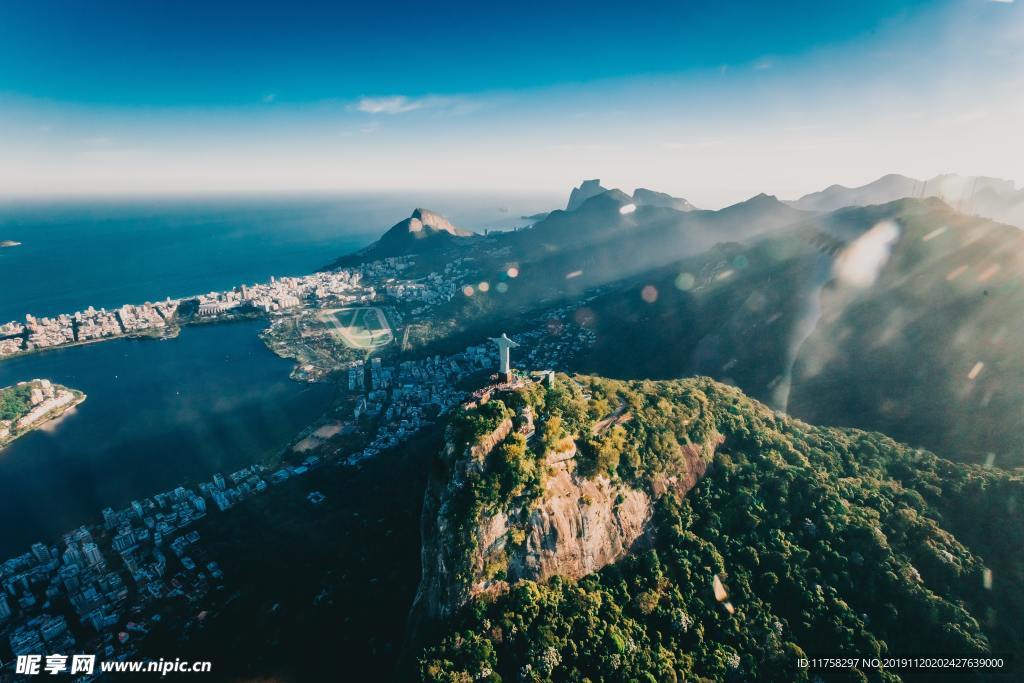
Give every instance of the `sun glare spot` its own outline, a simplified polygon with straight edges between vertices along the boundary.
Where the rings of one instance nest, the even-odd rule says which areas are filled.
[[[978,360],[974,365],[968,374],[968,379],[973,380],[977,378],[982,371],[984,367],[984,363]]]
[[[566,274],[565,279],[567,280],[577,278],[583,274],[583,270],[577,270]]]
[[[892,221],[884,221],[877,224],[855,240],[836,259],[835,270],[839,279],[857,287],[869,287],[875,282],[882,268],[888,260],[893,246],[899,236],[899,227]]]
[[[694,287],[695,283],[695,277],[690,273],[684,272],[679,274],[675,280],[675,286],[682,291],[688,291]]]
[[[462,291],[465,296],[470,297],[474,295],[474,287],[471,285],[467,285],[463,287]]]
[[[480,292],[488,292],[490,288],[490,284],[488,282],[484,281],[478,284],[478,288]]]
[[[658,296],[658,289],[652,285],[646,285],[641,292],[641,297],[646,303],[651,304],[657,300]]]
[[[977,278],[977,283],[982,283],[986,282],[996,275],[1000,269],[1000,265],[994,264],[984,270]]]
[[[931,240],[941,235],[947,231],[947,226],[942,226],[935,229],[923,236],[922,241],[926,242]]]
[[[636,205],[632,203],[621,206],[619,210],[620,214],[625,215],[633,213],[636,211]]]
[[[514,278],[518,277],[519,273],[519,269],[515,266],[512,266],[507,269],[506,273],[509,278]]]
[[[945,278],[947,282],[952,281],[960,277],[963,273],[967,271],[968,266],[964,265],[961,265],[949,272]]]

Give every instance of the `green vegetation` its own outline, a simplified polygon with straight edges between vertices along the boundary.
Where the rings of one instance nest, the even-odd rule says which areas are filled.
[[[457,446],[470,447],[474,446],[484,437],[497,429],[504,420],[511,417],[511,413],[502,400],[496,399],[470,410],[459,411],[450,421],[450,425],[453,441]]]
[[[1024,414],[1024,363],[1019,340],[1024,338],[1024,269],[1016,255],[1024,248],[1023,231],[957,212],[938,201],[906,200],[880,206],[847,209],[814,220],[804,229],[778,234],[748,245],[726,244],[639,277],[631,286],[613,289],[587,304],[597,342],[576,364],[576,369],[619,378],[667,378],[706,374],[741,387],[747,394],[814,423],[845,425],[875,430],[957,461],[984,462],[991,452],[998,467],[1024,465],[1024,432],[1019,428]],[[899,227],[899,237],[876,279],[867,286],[835,278],[836,263],[830,251],[845,243],[821,234],[853,237],[887,220]],[[650,285],[658,293],[655,301],[645,304],[641,291]]]
[[[1005,471],[955,464],[877,434],[856,430],[814,427],[766,409],[736,390],[707,380],[626,383],[584,378],[581,383],[592,392],[590,406],[613,406],[624,399],[635,416],[597,442],[595,468],[652,482],[686,443],[701,444],[716,432],[725,437],[705,477],[685,498],[664,494],[656,504],[654,547],[575,582],[556,578],[544,585],[521,581],[500,597],[471,601],[420,654],[419,673],[426,681],[575,681],[808,680],[811,674],[796,667],[797,658],[806,654],[939,654],[1024,653],[1024,505],[1024,479]],[[900,680],[892,671],[846,671],[828,674],[836,680]],[[716,600],[712,584],[717,575],[728,592],[728,602]]]
[[[31,391],[31,385],[27,384],[0,389],[0,420],[8,420],[13,421],[28,413],[31,408],[31,403],[30,399]]]

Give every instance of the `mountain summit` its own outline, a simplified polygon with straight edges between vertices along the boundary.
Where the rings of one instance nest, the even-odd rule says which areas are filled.
[[[679,211],[691,211],[696,210],[695,206],[685,199],[674,197],[668,194],[644,188],[638,188],[634,190],[633,197],[634,202],[639,206],[651,206],[675,209]]]
[[[443,216],[427,209],[417,207],[412,213],[410,217],[401,221],[388,230],[381,238],[381,243],[404,241],[410,239],[423,239],[444,233],[453,237],[471,237],[473,233],[459,229]]]
[[[584,204],[588,199],[608,191],[600,183],[600,179],[593,179],[591,180],[584,180],[579,187],[573,189],[570,196],[566,209],[568,211],[574,211]]]
[[[416,208],[409,217],[392,226],[376,241],[363,249],[342,257],[330,264],[328,268],[342,267],[389,257],[402,256],[415,253],[422,253],[439,251],[468,239],[478,237],[476,233],[457,228],[446,218],[440,214],[424,208]]]

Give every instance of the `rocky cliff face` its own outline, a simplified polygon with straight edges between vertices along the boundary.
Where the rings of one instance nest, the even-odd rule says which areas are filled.
[[[443,216],[427,209],[416,208],[409,217],[392,226],[376,241],[360,250],[339,258],[326,267],[330,269],[350,266],[369,261],[390,257],[434,253],[457,248],[472,240],[478,234],[468,231],[459,229]]]
[[[639,206],[650,206],[668,208],[680,211],[692,211],[696,209],[690,202],[685,199],[674,197],[665,193],[655,191],[644,188],[637,188],[633,194],[633,200]]]
[[[716,434],[712,444],[683,446],[680,468],[657,479],[648,492],[599,475],[586,477],[577,472],[577,445],[567,437],[556,450],[549,451],[542,462],[546,472],[541,496],[533,501],[515,503],[496,513],[482,514],[467,526],[455,527],[449,512],[455,504],[471,471],[481,471],[489,454],[514,430],[524,432],[522,412],[515,420],[507,419],[460,454],[449,438],[443,460],[452,463],[446,471],[440,467],[433,473],[428,484],[421,523],[422,541],[422,575],[412,611],[413,632],[424,622],[447,617],[476,595],[500,594],[520,580],[543,582],[556,575],[577,579],[600,569],[650,541],[653,500],[669,491],[685,495],[703,475],[707,464],[705,453],[713,451],[719,440]],[[468,537],[472,551],[460,554]]]
[[[584,180],[580,186],[572,190],[566,209],[568,211],[573,211],[579,208],[585,202],[591,198],[607,191],[600,183],[600,179]]]
[[[454,237],[468,237],[473,234],[459,229],[441,215],[423,208],[416,208],[410,217],[393,226],[381,237],[380,244],[397,244],[407,242],[411,239],[421,239],[435,235],[444,235]]]

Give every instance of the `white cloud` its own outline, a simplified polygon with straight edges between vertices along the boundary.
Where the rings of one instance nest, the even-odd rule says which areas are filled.
[[[464,97],[456,97],[431,95],[415,98],[402,95],[392,95],[394,96],[362,97],[349,108],[363,113],[392,115],[406,113],[419,110],[430,110],[437,114],[452,115],[466,114],[478,110],[482,102]]]
[[[390,115],[404,113],[424,108],[428,102],[428,98],[413,99],[405,96],[389,96],[385,97],[363,97],[356,104],[355,108],[360,112],[375,114],[386,114]]]

